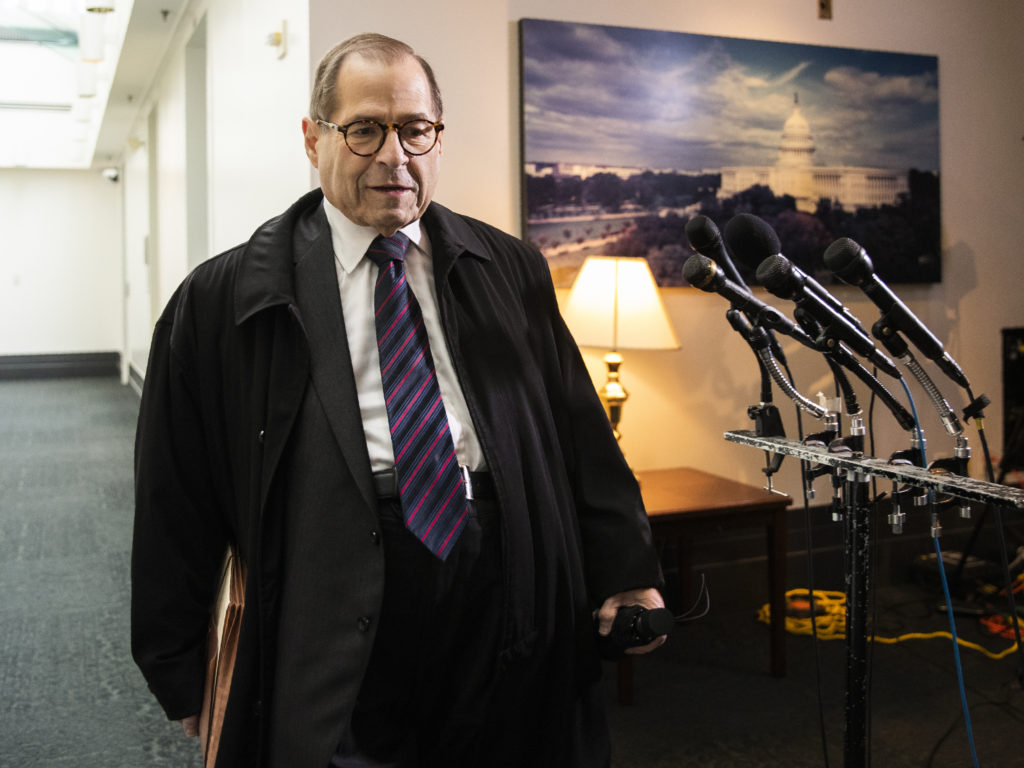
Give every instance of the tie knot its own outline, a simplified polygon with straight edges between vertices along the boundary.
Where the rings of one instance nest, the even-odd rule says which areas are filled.
[[[402,261],[410,242],[409,238],[401,232],[397,232],[389,238],[379,234],[369,246],[366,256],[372,260],[378,267],[383,266],[393,260]]]

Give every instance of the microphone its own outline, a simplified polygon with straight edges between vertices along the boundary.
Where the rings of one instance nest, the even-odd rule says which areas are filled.
[[[882,311],[882,326],[878,330],[884,334],[893,330],[902,332],[922,353],[925,357],[935,362],[942,371],[961,387],[969,387],[968,380],[960,367],[944,349],[942,344],[907,306],[889,288],[875,273],[872,261],[866,251],[852,239],[844,237],[833,242],[825,251],[824,260],[827,267],[845,283],[859,287]]]
[[[721,268],[711,259],[699,253],[690,256],[684,265],[683,274],[688,283],[705,292],[717,292],[728,300],[733,307],[744,312],[756,323],[787,335],[815,351],[820,351],[813,339],[778,310],[766,304],[725,276]]]
[[[898,380],[901,376],[893,362],[876,348],[870,338],[851,317],[847,311],[837,311],[820,297],[808,285],[804,273],[797,268],[785,257],[778,253],[768,257],[757,267],[757,281],[776,296],[793,300],[824,327],[823,333],[848,344],[853,351],[869,360],[879,368]]]
[[[686,222],[686,234],[692,248],[704,256],[713,260],[725,271],[727,277],[744,290],[748,290],[747,284],[743,279],[730,256],[717,225],[708,217],[703,215],[697,215]],[[769,331],[768,336],[773,355],[785,366],[787,363],[785,354],[773,334]]]
[[[739,286],[747,287],[730,256],[717,226],[711,219],[703,215],[698,215],[688,220],[685,227],[685,231],[692,249],[713,260],[725,270],[727,277]]]
[[[781,246],[778,236],[768,223],[753,214],[743,213],[735,215],[726,225],[725,230],[726,240],[733,253],[750,268],[756,271],[760,264],[768,257],[781,254]],[[843,314],[867,337],[867,332],[856,318],[852,316],[842,303],[813,278],[791,263],[790,268],[808,290],[835,312]]]
[[[666,608],[648,609],[636,604],[619,607],[608,636],[597,635],[598,651],[605,660],[616,660],[622,658],[628,648],[646,645],[663,635],[667,635],[672,629],[675,623],[675,616]],[[599,622],[595,616],[595,629]]]

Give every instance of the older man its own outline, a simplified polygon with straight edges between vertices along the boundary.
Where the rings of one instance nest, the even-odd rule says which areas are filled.
[[[204,263],[183,282],[156,325],[143,395],[136,448],[137,505],[133,563],[133,653],[167,715],[192,728],[202,699],[205,638],[224,550],[232,544],[247,567],[246,602],[216,766],[294,768],[338,766],[604,766],[610,753],[597,683],[600,672],[592,615],[598,610],[603,633],[621,604],[661,607],[660,574],[637,486],[619,451],[578,351],[560,317],[546,264],[539,254],[502,232],[432,202],[442,155],[442,99],[430,66],[403,43],[378,35],[362,35],[337,45],[321,62],[303,131],[306,152],[322,184],[258,230],[249,242]]]

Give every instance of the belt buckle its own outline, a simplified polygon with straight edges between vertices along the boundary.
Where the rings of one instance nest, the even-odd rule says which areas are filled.
[[[474,499],[470,469],[465,465],[459,465],[459,469],[462,476],[467,501],[473,501]]]

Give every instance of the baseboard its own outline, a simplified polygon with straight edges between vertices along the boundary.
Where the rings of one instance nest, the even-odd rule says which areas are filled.
[[[0,356],[0,380],[90,377],[97,376],[116,376],[120,374],[120,354],[116,352],[96,352],[92,353],[79,353]]]
[[[134,364],[129,362],[128,367],[128,384],[135,393],[141,397],[144,381],[144,375],[138,370]]]

